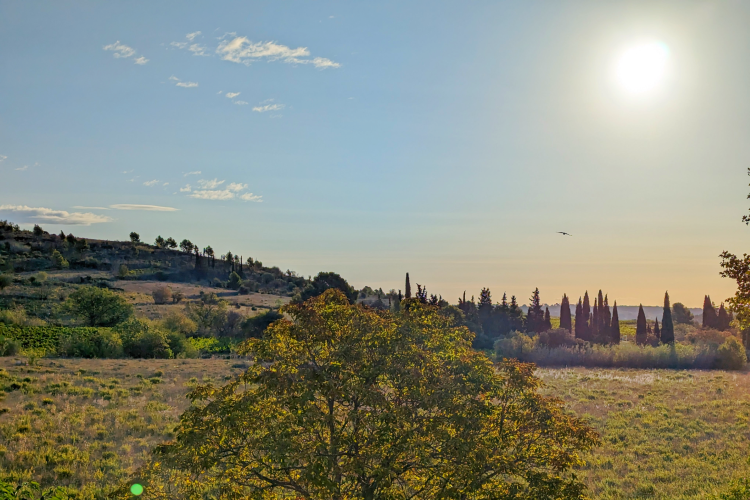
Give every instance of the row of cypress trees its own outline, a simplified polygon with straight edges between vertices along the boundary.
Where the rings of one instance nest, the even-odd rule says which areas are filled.
[[[717,312],[710,298],[707,294],[704,298],[702,325],[702,327],[712,328],[723,331],[729,329],[731,321],[733,321],[733,314],[725,308],[722,302]]]
[[[655,322],[653,331],[648,325],[642,304],[640,305],[636,324],[636,336],[635,340],[638,345],[653,344],[670,344],[674,343],[674,326],[669,296],[667,291],[665,294],[661,328],[659,327],[658,318]]]
[[[611,312],[609,306],[608,297],[600,290],[592,308],[587,290],[583,298],[579,297],[575,312],[575,320],[574,325],[571,317],[569,299],[565,293],[561,301],[560,320],[560,327],[566,329],[572,333],[575,328],[575,337],[582,340],[595,343],[610,344],[620,342],[620,329],[616,301]]]

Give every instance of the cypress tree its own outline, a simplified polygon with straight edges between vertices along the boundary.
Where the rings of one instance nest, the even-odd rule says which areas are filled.
[[[598,311],[596,315],[597,318],[596,327],[597,334],[601,337],[606,336],[606,330],[604,327],[604,300],[601,288],[598,293]]]
[[[704,298],[703,313],[702,326],[705,328],[715,328],[717,321],[716,312],[711,301],[710,296],[706,295]]]
[[[661,340],[661,332],[659,326],[658,318],[655,318],[655,324],[654,328],[653,333],[657,340]]]
[[[674,328],[672,319],[670,302],[668,292],[665,292],[662,326],[661,331],[661,342],[665,344],[670,344],[674,343]]]
[[[603,316],[602,325],[599,330],[602,332],[602,336],[606,342],[611,342],[611,321],[612,319],[608,301],[608,297],[609,296],[605,295],[604,300]]]
[[[409,274],[407,271],[406,275],[405,284],[405,292],[404,294],[405,298],[410,298],[412,297],[411,292],[411,288]]]
[[[584,296],[582,310],[582,314],[583,324],[581,325],[582,339],[591,341],[590,328],[590,304],[589,297],[587,291],[586,291]]]
[[[611,342],[615,344],[619,344],[621,336],[620,329],[619,321],[619,317],[617,309],[616,300],[613,307],[612,315],[611,324],[610,332],[611,330],[610,338]]]
[[[561,304],[560,315],[560,327],[567,330],[572,333],[572,327],[571,314],[569,300],[566,294],[564,294]]]
[[[601,311],[599,304],[598,299],[594,298],[594,307],[591,313],[591,321],[590,325],[591,331],[591,341],[599,341],[599,314]]]
[[[716,324],[717,329],[724,331],[728,329],[731,321],[729,315],[724,307],[724,303],[721,303],[719,310],[717,319]]]
[[[548,307],[545,308],[544,321],[544,331],[548,331],[552,329],[551,318],[550,314],[549,309]]]
[[[584,324],[582,309],[582,302],[580,296],[576,307],[575,316],[575,337],[579,339],[583,339],[583,332],[582,328]]]
[[[530,303],[527,315],[527,332],[534,332],[538,333],[544,331],[544,313],[541,306],[539,291],[537,287],[530,298]]]
[[[644,311],[643,310],[642,303],[639,307],[636,326],[636,336],[635,340],[638,345],[643,345],[646,343],[647,335],[647,323]]]

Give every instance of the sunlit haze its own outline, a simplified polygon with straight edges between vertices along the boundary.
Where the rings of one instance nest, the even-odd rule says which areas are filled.
[[[660,305],[667,289],[673,301],[700,308],[707,293],[718,303],[734,293],[735,282],[719,277],[720,251],[747,252],[750,230],[739,220],[746,211],[746,170],[750,163],[750,2],[308,2],[3,2],[0,10],[0,219],[92,238],[125,240],[135,230],[146,243],[161,235],[243,255],[306,276],[334,270],[358,288],[404,289],[404,275],[454,304],[460,294],[475,295],[488,286],[498,301],[504,291],[525,303],[536,286],[547,304],[601,289],[620,304]]]

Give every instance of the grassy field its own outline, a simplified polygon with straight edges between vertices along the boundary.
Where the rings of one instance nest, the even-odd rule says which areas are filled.
[[[119,483],[147,458],[154,444],[169,439],[179,415],[189,405],[184,396],[193,384],[206,381],[221,383],[244,368],[244,361],[223,359],[183,360],[114,360],[42,359],[30,367],[23,358],[0,358],[0,476],[15,480],[34,479],[46,486],[60,484],[79,489],[82,498],[106,497],[107,489]],[[730,480],[748,474],[750,449],[750,372],[589,369],[569,369],[539,369],[545,393],[562,398],[571,410],[588,418],[601,433],[603,445],[588,457],[588,465],[579,473],[585,477],[593,497],[604,499],[639,498],[705,498],[724,489]]]

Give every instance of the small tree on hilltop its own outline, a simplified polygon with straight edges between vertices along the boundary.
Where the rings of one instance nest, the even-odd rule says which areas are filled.
[[[168,237],[165,242],[165,247],[172,249],[173,249],[177,248],[177,244],[174,238],[170,237]]]
[[[131,243],[135,244],[140,242],[140,237],[138,233],[136,232],[131,232],[129,236],[130,238]]]
[[[562,299],[560,311],[560,327],[567,330],[572,333],[572,321],[569,300],[566,294],[564,294]]]
[[[159,235],[155,240],[155,246],[158,248],[164,248],[166,243],[166,241],[164,238]]]
[[[246,371],[222,388],[201,385],[189,395],[194,403],[181,417],[175,440],[156,449],[158,457],[140,472],[150,484],[168,483],[174,498],[305,498],[309,500],[350,499],[406,499],[451,499],[554,498],[560,500],[583,498],[585,486],[571,471],[583,463],[584,452],[599,442],[595,431],[565,409],[561,401],[541,395],[533,365],[507,360],[495,368],[485,355],[471,349],[471,333],[464,327],[457,328],[434,308],[407,298],[400,316],[384,315],[353,304],[340,291],[330,290],[308,302],[283,309],[293,320],[277,319],[260,339],[248,339],[238,352],[255,360]]]
[[[33,228],[33,233],[36,238],[43,236],[44,232],[44,231],[39,225],[35,224]]]
[[[671,312],[670,301],[668,292],[665,292],[664,304],[661,333],[661,342],[665,344],[670,344],[674,343],[674,329]]]
[[[191,253],[193,249],[193,245],[191,241],[187,239],[183,239],[180,243],[179,247],[182,252],[189,254]]]

